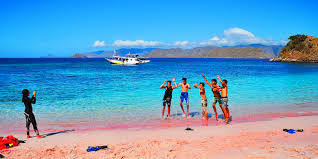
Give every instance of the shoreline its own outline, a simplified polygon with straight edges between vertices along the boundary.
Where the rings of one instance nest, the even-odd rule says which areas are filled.
[[[48,133],[46,138],[42,139],[31,138],[26,140],[26,142],[5,152],[1,152],[6,158],[107,158],[208,158],[212,156],[218,158],[291,158],[318,157],[318,122],[318,116],[317,112],[306,113],[304,114],[286,113],[264,114],[259,117],[255,117],[247,121],[243,117],[241,122],[233,122],[228,125],[221,124],[214,126],[193,126],[194,131],[185,131],[183,126],[171,127],[166,127],[154,129],[98,129],[67,131],[55,131]],[[108,145],[110,149],[94,152],[86,152],[87,146],[96,146],[99,145]],[[300,133],[292,134],[282,131],[283,128],[304,129],[304,132]],[[25,140],[25,134],[19,133],[14,135],[21,140]]]
[[[224,125],[224,118],[222,114],[221,114],[218,121],[215,120],[215,118],[210,116],[208,121],[200,119],[194,118],[189,119],[182,117],[159,119],[155,119],[144,121],[134,121],[128,122],[112,121],[108,122],[104,121],[92,122],[93,121],[85,122],[39,122],[38,126],[40,133],[50,133],[56,131],[62,131],[69,130],[81,132],[99,130],[142,130],[151,129],[155,130],[176,127],[188,127],[211,126],[215,126]],[[231,116],[230,124],[242,123],[249,122],[254,122],[268,120],[272,120],[276,118],[294,117],[309,116],[318,116],[318,111],[301,111],[303,112],[295,111],[286,111],[282,112],[260,113],[255,114],[251,114],[235,117]],[[18,134],[24,134],[25,132],[24,121],[17,123],[11,123],[7,125],[2,125],[2,130],[0,130],[0,135],[5,136],[13,133]],[[33,133],[33,129],[34,128],[30,127],[30,132]]]
[[[179,112],[172,113],[171,115],[172,117],[168,119],[162,119],[158,117],[148,117],[144,120],[140,120],[140,116],[137,120],[106,120],[106,119],[94,121],[95,120],[82,120],[69,118],[59,121],[49,121],[41,119],[37,113],[35,113],[39,130],[45,132],[57,130],[71,130],[75,129],[80,130],[87,130],[98,129],[102,130],[119,129],[146,129],[158,127],[164,128],[165,127],[186,126],[186,123],[188,123],[192,126],[199,126],[206,125],[206,123],[201,121],[201,111],[190,112],[190,114],[193,115],[191,119],[187,119],[181,116]],[[235,107],[231,107],[230,112],[232,119],[234,123],[254,120],[253,118],[257,117],[257,115],[259,119],[262,115],[262,119],[259,120],[268,120],[273,118],[282,117],[286,117],[289,115],[298,116],[304,113],[306,113],[302,115],[307,115],[311,113],[318,113],[317,103],[313,102],[313,103],[294,104],[288,105],[274,105],[270,107],[266,106],[266,109],[274,111],[268,111],[258,110],[262,107],[245,107],[244,110],[245,114],[241,112],[240,108]],[[0,135],[6,133],[25,133],[25,119],[23,118],[19,120],[6,122],[0,122],[2,129],[0,129]],[[220,122],[216,122],[214,114],[209,113],[208,116],[209,116],[208,125],[213,126],[223,124],[223,116],[222,112],[218,109]],[[32,126],[30,129],[31,133],[33,131]]]
[[[318,60],[305,60],[291,59],[276,58],[273,58],[269,59],[269,62],[278,62],[293,63],[318,63]]]

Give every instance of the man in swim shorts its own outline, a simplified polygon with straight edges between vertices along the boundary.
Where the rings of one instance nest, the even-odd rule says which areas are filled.
[[[230,116],[228,106],[228,101],[227,90],[228,92],[227,84],[227,80],[223,79],[223,81],[219,76],[218,74],[217,77],[220,81],[222,84],[221,93],[221,97],[222,105],[225,109],[227,113],[227,117],[229,120]]]
[[[205,84],[201,82],[199,86],[195,83],[193,86],[196,88],[200,89],[201,102],[202,110],[202,119],[206,118],[204,119],[208,120],[207,105],[207,101],[204,85]]]
[[[25,89],[22,92],[23,96],[22,97],[22,102],[24,103],[25,107],[24,116],[25,114],[26,119],[27,137],[27,138],[31,138],[29,134],[29,129],[31,122],[34,130],[37,135],[38,138],[43,138],[43,137],[39,135],[39,131],[38,130],[37,125],[34,114],[33,115],[32,104],[36,104],[36,91],[33,92],[33,94],[32,98],[27,97],[30,95],[29,90]]]
[[[211,88],[214,95],[213,101],[212,104],[216,117],[216,120],[218,120],[218,117],[215,105],[217,104],[215,103],[219,103],[219,105],[224,114],[225,123],[227,123],[227,114],[225,108],[222,107],[221,95],[220,94],[221,87],[218,84],[217,86],[217,81],[216,79],[212,79],[211,83],[209,82],[208,81],[204,75],[202,74],[203,77],[206,82]]]
[[[175,81],[175,79],[173,76],[172,81],[174,82],[175,86],[172,87],[171,85],[171,81],[169,81],[165,80],[163,84],[160,87],[160,89],[165,89],[165,93],[163,99],[162,117],[162,118],[164,117],[165,107],[167,104],[168,108],[168,113],[167,117],[170,117],[170,110],[172,95],[173,89],[177,88],[177,85]],[[165,87],[165,83],[167,82],[167,84]]]
[[[190,85],[191,84],[187,83],[187,79],[185,78],[182,79],[183,82],[178,84],[177,88],[178,87],[181,86],[182,88],[182,90],[180,98],[180,105],[183,112],[183,116],[185,117],[185,112],[183,108],[183,105],[182,104],[184,100],[186,101],[187,105],[187,117],[189,117],[189,100],[188,89],[191,89]]]

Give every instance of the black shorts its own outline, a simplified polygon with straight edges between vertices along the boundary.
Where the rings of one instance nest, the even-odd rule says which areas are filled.
[[[171,106],[171,98],[167,98],[163,99],[163,106],[167,106],[166,105],[169,107]]]

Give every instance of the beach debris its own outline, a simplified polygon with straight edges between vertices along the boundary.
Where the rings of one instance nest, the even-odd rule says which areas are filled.
[[[4,137],[0,137],[0,150],[10,148],[18,145],[19,144],[19,140],[11,135],[10,136]]]
[[[284,129],[282,130],[291,134],[293,134],[297,132],[302,132],[305,130],[301,129],[296,130],[294,129]]]
[[[108,149],[108,146],[106,145],[104,146],[97,146],[93,147],[89,146],[87,149],[87,152],[97,151],[103,149]]]
[[[184,130],[190,131],[193,131],[195,129],[193,129],[189,127]]]

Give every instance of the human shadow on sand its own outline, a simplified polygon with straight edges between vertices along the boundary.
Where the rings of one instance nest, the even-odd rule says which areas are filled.
[[[183,115],[183,113],[178,113],[170,115],[172,117],[182,117]],[[195,115],[200,115],[200,113],[198,112],[191,112],[188,114],[192,117],[197,116]]]
[[[225,119],[224,116],[224,114],[220,114],[219,116],[218,114],[218,119]],[[215,114],[208,114],[208,118],[215,118]],[[230,116],[229,121],[232,121],[232,116]]]
[[[76,130],[73,129],[71,130],[66,130],[49,133],[45,134],[42,135],[46,137],[55,135],[63,133],[68,133]]]
[[[190,112],[189,114],[191,117],[192,118],[196,116],[200,116],[199,117],[201,116],[201,112]],[[172,114],[171,117],[182,117],[183,115],[183,113],[175,113],[177,114]],[[209,120],[211,117],[211,119],[215,118],[215,114],[211,114],[213,113],[209,114],[208,115]],[[218,115],[218,119],[225,119],[223,114],[219,114],[221,115]],[[230,116],[229,121],[232,121],[232,116]]]

